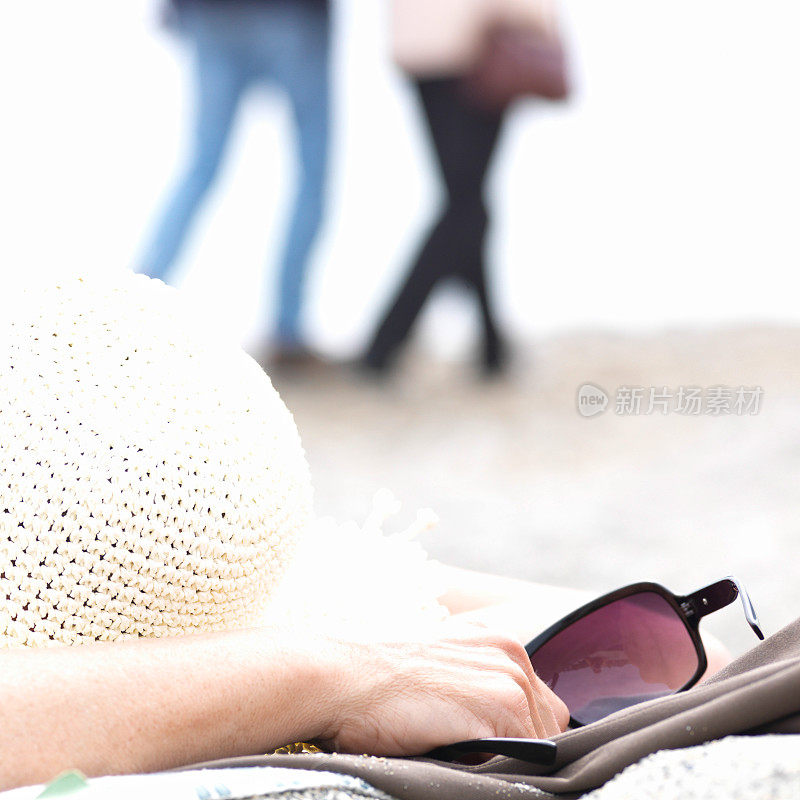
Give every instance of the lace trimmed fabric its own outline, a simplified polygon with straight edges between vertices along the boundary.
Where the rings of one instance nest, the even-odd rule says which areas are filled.
[[[399,512],[401,505],[390,491],[383,489],[374,494],[371,512],[362,525],[352,521],[340,525],[330,518],[314,519],[300,538],[295,556],[281,584],[277,587],[267,612],[298,625],[317,625],[327,630],[340,629],[354,623],[361,631],[370,630],[378,635],[388,625],[397,633],[403,626],[410,628],[446,618],[448,611],[437,600],[447,589],[438,562],[431,560],[417,539],[418,535],[435,526],[438,518],[428,508],[418,511],[414,522],[404,530],[389,534],[385,532],[391,517]]]

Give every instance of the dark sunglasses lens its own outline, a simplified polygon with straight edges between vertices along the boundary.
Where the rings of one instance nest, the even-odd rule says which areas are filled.
[[[699,666],[699,658],[692,638],[683,620],[665,598],[655,592],[642,592],[610,603],[580,619],[542,645],[530,658],[535,672],[566,704],[574,720],[587,724],[639,702],[672,693],[683,687],[695,674]]]

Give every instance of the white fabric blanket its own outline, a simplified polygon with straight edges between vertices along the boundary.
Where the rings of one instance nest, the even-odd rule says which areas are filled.
[[[732,736],[690,748],[660,751],[629,767],[602,787],[584,796],[582,800],[797,800],[800,796],[800,735],[764,735],[760,736]]]

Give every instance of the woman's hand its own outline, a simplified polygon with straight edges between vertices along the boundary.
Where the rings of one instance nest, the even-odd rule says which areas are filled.
[[[326,744],[338,751],[389,755],[418,754],[459,740],[494,736],[542,738],[553,736],[566,728],[570,715],[565,705],[534,673],[522,644],[517,639],[482,626],[452,619],[420,633],[368,641],[344,641],[334,645],[342,660],[335,677],[339,688],[333,705],[333,723],[323,735]]]

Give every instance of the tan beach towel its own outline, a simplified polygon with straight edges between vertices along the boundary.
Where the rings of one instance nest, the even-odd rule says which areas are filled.
[[[588,726],[557,735],[558,754],[555,766],[542,768],[510,758],[496,757],[480,766],[460,766],[421,757],[405,759],[331,754],[278,755],[227,759],[204,765],[214,767],[255,764],[334,772],[360,777],[371,785],[401,800],[481,800],[488,798],[575,798],[604,784],[627,767],[658,751],[687,748],[735,734],[800,733],[800,620],[796,621],[736,660],[705,683],[684,692],[631,707]]]

